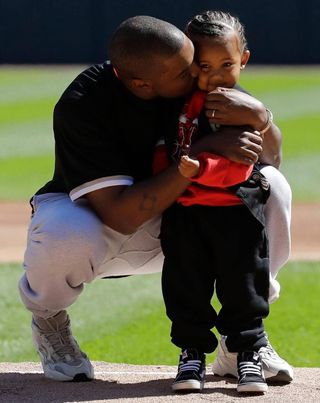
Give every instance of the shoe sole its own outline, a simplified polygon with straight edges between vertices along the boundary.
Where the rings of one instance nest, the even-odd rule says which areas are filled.
[[[293,377],[289,372],[280,370],[276,375],[273,373],[269,373],[265,370],[264,369],[264,374],[267,382],[273,383],[274,382],[289,383],[293,381]],[[224,373],[224,374],[216,372],[213,371],[214,376],[230,378],[234,379],[238,377],[230,373]]]
[[[93,380],[93,378],[89,378],[85,373],[78,373],[80,374],[76,374],[71,382],[89,382]]]
[[[199,392],[203,389],[204,383],[199,381],[193,380],[189,380],[187,381],[183,381],[175,383],[172,386],[172,391],[178,393],[198,392]]]
[[[63,382],[88,382],[93,380],[94,378],[94,370],[92,366],[90,368],[88,372],[83,372],[75,373],[73,376],[64,374],[64,373],[52,369],[46,365],[44,357],[42,353],[38,350],[37,351],[40,358],[41,364],[44,372],[44,376],[49,379],[56,381]],[[36,348],[38,348],[37,344],[35,344]]]
[[[289,372],[283,371],[279,371],[277,375],[273,375],[269,376],[264,372],[267,382],[274,382],[289,383],[293,381],[293,376],[288,373]]]
[[[80,373],[76,374],[72,377],[73,376],[68,376],[62,373],[56,371],[48,370],[44,370],[44,376],[49,379],[56,381],[65,382],[88,382],[93,380],[95,376],[89,376],[85,373]]]
[[[261,383],[250,383],[246,384],[242,384],[237,386],[237,391],[240,393],[263,393],[267,392],[268,388],[267,384]]]

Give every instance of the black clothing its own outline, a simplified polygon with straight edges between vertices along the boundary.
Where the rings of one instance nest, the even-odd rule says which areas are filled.
[[[172,385],[172,390],[175,392],[192,392],[201,391],[203,388],[205,380],[206,366],[206,359],[205,354],[193,348],[182,350],[179,360],[178,372],[174,381]]]
[[[172,322],[171,332],[172,342],[180,348],[195,348],[206,353],[214,351],[217,345],[217,340],[211,329],[215,326],[220,334],[228,336],[226,342],[230,352],[253,351],[267,345],[262,319],[268,315],[269,269],[268,244],[265,229],[264,207],[270,191],[268,182],[255,166],[249,179],[229,188],[243,201],[243,205],[231,206],[218,206],[192,205],[187,207],[177,203],[163,213],[160,239],[165,258],[162,275],[162,289],[168,317]],[[199,117],[199,128],[195,135],[197,139],[212,130],[203,112]],[[220,312],[216,313],[211,304],[214,288],[222,305]],[[176,136],[167,139],[170,156],[174,147]]]
[[[125,88],[121,81],[115,75],[111,65],[106,63],[90,67],[79,75],[64,92],[54,109],[54,132],[56,145],[55,149],[56,157],[53,179],[37,192],[38,194],[50,192],[62,192],[71,193],[80,187],[81,191],[74,195],[74,199],[87,192],[88,183],[102,187],[107,186],[108,179],[113,179],[115,185],[120,184],[122,179],[127,184],[144,179],[152,175],[152,162],[155,144],[164,134],[168,136],[170,131],[176,131],[179,113],[181,108],[182,101],[158,98],[153,100],[143,100],[135,96]]]
[[[220,334],[227,335],[228,348],[231,352],[256,350],[267,344],[264,333],[262,318],[268,315],[269,308],[268,303],[269,273],[268,245],[264,228],[245,205],[216,207],[195,205],[188,207],[175,204],[164,213],[161,230],[161,243],[165,257],[162,278],[162,285],[167,314],[172,322],[171,335],[173,343],[181,348],[194,347],[206,353],[213,352],[217,345],[217,340],[211,330],[215,325]],[[210,303],[216,286],[217,297],[223,306],[218,315]]]
[[[259,223],[264,227],[265,225],[265,216],[264,211],[265,205],[270,195],[270,185],[266,178],[260,171],[257,165],[255,165],[251,174],[247,181],[241,183],[230,187],[229,186],[229,190],[233,191],[242,201]]]

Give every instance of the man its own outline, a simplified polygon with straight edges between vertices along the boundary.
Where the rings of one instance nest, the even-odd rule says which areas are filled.
[[[183,98],[192,90],[198,67],[193,62],[193,44],[179,29],[168,23],[148,16],[139,16],[124,21],[115,32],[110,45],[111,64],[94,65],[78,76],[64,92],[54,110],[54,129],[56,144],[56,159],[54,176],[32,199],[33,211],[24,263],[25,273],[20,282],[21,297],[25,305],[33,313],[32,324],[33,340],[40,356],[46,377],[62,381],[94,378],[94,371],[88,357],[81,351],[71,333],[69,318],[65,309],[73,303],[81,292],[85,283],[91,282],[95,278],[156,272],[160,270],[162,257],[158,239],[160,214],[188,187],[190,181],[180,175],[175,164],[153,178],[151,166],[155,144],[160,137],[170,136],[176,129]],[[192,150],[194,154],[206,150],[219,153],[237,162],[252,163],[259,159],[267,164],[276,164],[279,160],[281,135],[275,126],[271,124],[262,147],[262,137],[252,131],[236,128],[222,130],[217,136],[207,136],[195,143]],[[219,105],[228,108],[232,120],[246,115],[247,123],[258,130],[264,128],[267,120],[266,110],[260,102],[245,94],[236,93],[220,95]],[[208,108],[215,106],[216,99],[208,97]]]

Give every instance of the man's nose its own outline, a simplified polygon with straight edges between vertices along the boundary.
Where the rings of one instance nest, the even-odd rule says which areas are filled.
[[[200,69],[197,63],[195,62],[193,62],[190,67],[190,75],[194,78],[198,77]]]

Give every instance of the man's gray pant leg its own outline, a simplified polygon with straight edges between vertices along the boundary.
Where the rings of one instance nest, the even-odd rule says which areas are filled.
[[[266,204],[265,212],[266,220],[266,228],[269,240],[270,260],[270,279],[269,302],[273,302],[279,297],[280,285],[276,279],[276,277],[279,271],[287,261],[290,255],[291,245],[290,227],[291,223],[291,208],[292,194],[290,186],[285,178],[279,170],[271,166],[262,166],[261,171],[268,180],[270,184],[271,188],[270,196]]]
[[[54,193],[34,197],[35,212],[31,221],[28,234],[27,248],[25,253],[24,264],[25,273],[20,281],[19,287],[22,299],[26,307],[38,316],[46,318],[52,316],[61,310],[71,305],[83,289],[83,283],[91,282],[94,278],[96,270],[104,259],[107,252],[105,241],[103,237],[103,226],[101,222],[88,206],[84,199],[73,203],[66,194]]]
[[[68,307],[74,302],[83,289],[84,283],[88,283],[96,278],[159,272],[162,268],[163,257],[158,237],[160,229],[160,218],[156,217],[142,225],[135,234],[127,235],[121,234],[104,225],[89,206],[86,200],[82,199],[72,202],[67,194],[57,193],[52,193],[34,197],[34,203],[35,211],[29,228],[27,246],[24,261],[25,274],[20,281],[19,287],[22,299],[26,307],[38,316],[47,318]]]

